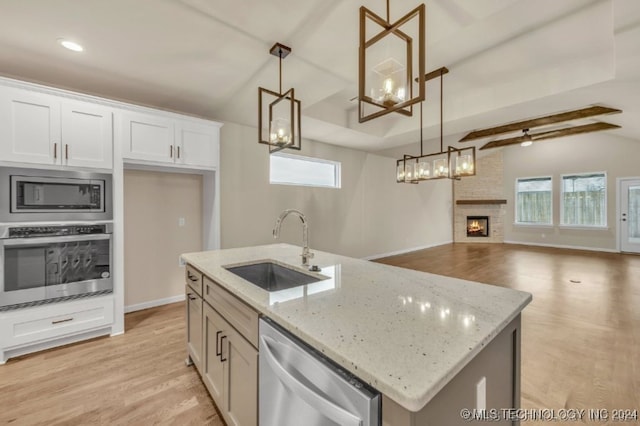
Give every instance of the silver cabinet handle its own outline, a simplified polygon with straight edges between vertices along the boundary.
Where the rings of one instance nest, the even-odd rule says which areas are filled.
[[[69,145],[67,144],[65,144],[65,159],[68,160],[68,151]]]
[[[187,294],[187,295],[190,301],[191,300],[193,301],[197,299],[197,298],[190,293]]]
[[[265,359],[282,384],[295,394],[304,400],[308,404],[333,421],[344,426],[362,426],[363,422],[360,418],[349,412],[318,394],[299,381],[280,364],[271,350],[270,345],[278,343],[267,336],[261,336],[260,355],[264,355]]]
[[[180,146],[177,146],[177,158],[180,159]]]
[[[74,318],[72,317],[70,318],[68,318],[60,320],[53,321],[51,322],[52,324],[53,325],[61,323],[73,321]]]
[[[170,158],[173,158],[173,145],[170,145]]]
[[[54,147],[53,152],[54,159],[57,159],[57,143],[54,143]]]

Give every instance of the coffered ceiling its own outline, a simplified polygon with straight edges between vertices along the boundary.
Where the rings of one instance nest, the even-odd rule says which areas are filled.
[[[297,97],[303,101],[303,137],[365,150],[376,151],[415,142],[418,136],[418,118],[390,115],[359,125],[357,118],[357,103],[351,100],[357,92],[358,9],[362,4],[383,14],[385,0],[20,0],[0,0],[0,74],[93,94],[219,120],[257,126],[257,86],[277,89],[277,60],[267,52],[276,41],[292,47],[294,52],[283,62],[283,87],[295,87]],[[633,0],[427,0],[427,71],[446,66],[451,70],[445,78],[445,134],[453,136],[475,129],[595,104],[617,107],[625,111],[608,121],[623,127],[612,132],[640,140],[640,2]],[[428,84],[424,115],[426,139],[439,135],[439,87],[436,79]],[[416,0],[391,0],[391,15],[397,17],[416,6]],[[56,43],[59,38],[74,39],[86,47],[80,54],[64,50]]]

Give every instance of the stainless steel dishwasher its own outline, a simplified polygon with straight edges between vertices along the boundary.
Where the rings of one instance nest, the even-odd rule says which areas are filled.
[[[302,424],[306,426],[381,426],[381,395],[374,390],[306,344],[290,334],[269,318],[261,318],[259,326],[259,412],[260,426],[298,426]]]

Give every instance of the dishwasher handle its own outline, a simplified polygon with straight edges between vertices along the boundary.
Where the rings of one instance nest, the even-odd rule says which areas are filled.
[[[265,357],[265,359],[278,378],[287,388],[325,416],[337,423],[344,426],[362,426],[363,420],[323,397],[309,388],[299,381],[279,363],[272,351],[270,346],[278,343],[271,338],[264,335],[260,337],[262,344],[260,355]]]

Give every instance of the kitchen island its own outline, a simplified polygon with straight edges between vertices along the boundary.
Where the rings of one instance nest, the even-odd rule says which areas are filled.
[[[468,423],[459,414],[461,408],[489,408],[506,409],[519,407],[520,312],[532,299],[528,293],[380,264],[317,251],[312,263],[321,267],[320,276],[326,279],[307,285],[269,293],[224,268],[269,260],[302,270],[299,247],[286,244],[269,245],[184,254],[187,265],[221,288],[225,294],[234,296],[260,315],[265,315],[383,394],[383,417],[386,425],[423,424],[421,419],[448,419],[446,424]],[[203,288],[205,302],[207,290]]]

